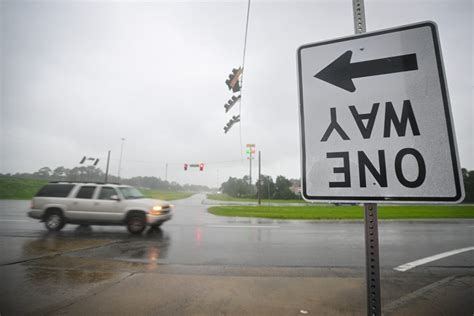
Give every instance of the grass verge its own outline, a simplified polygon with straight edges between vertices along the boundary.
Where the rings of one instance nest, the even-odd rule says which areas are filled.
[[[40,188],[48,182],[47,180],[27,179],[16,178],[8,177],[0,177],[0,199],[9,199],[26,200],[30,199],[38,192]]]
[[[299,219],[308,220],[331,219],[363,219],[363,208],[360,206],[266,206],[217,206],[209,208],[209,212],[215,215],[241,217],[250,217],[280,219]],[[474,218],[474,205],[443,205],[439,206],[421,205],[407,205],[405,206],[379,206],[378,211],[378,217],[381,219],[438,219],[461,218]]]
[[[169,201],[174,200],[184,199],[189,197],[193,195],[193,193],[185,192],[172,192],[164,191],[149,189],[141,189],[140,191],[148,198],[152,198]]]
[[[207,199],[212,200],[222,201],[233,202],[257,202],[257,198],[236,198],[229,196],[226,194],[207,194]],[[299,199],[289,200],[280,200],[266,199],[262,199],[263,204],[264,203],[305,203],[305,201]]]
[[[39,190],[43,186],[49,182],[48,180],[27,179],[8,177],[0,177],[0,199],[25,200],[31,199]],[[141,191],[146,197],[159,199],[168,201],[182,199],[189,197],[194,193],[184,192],[171,192],[149,189],[142,189]]]

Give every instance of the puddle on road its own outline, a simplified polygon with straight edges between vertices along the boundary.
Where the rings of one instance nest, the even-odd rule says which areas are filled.
[[[45,238],[25,241],[23,244],[23,251],[25,255],[42,255],[52,253],[60,253],[74,251],[86,248],[95,247],[107,244],[113,241],[109,240],[80,239],[62,239],[54,237],[47,237]]]
[[[106,245],[114,242],[111,240],[99,239],[78,239],[64,238],[56,236],[43,236],[38,238],[22,237],[2,237],[0,240],[0,247],[2,250],[2,255],[0,261],[0,265],[10,264],[16,262],[26,261],[35,258],[57,254]]]
[[[65,286],[74,286],[82,284],[103,282],[113,277],[115,273],[107,272],[95,271],[79,270],[75,269],[71,270],[53,269],[40,268],[35,266],[26,266],[25,273],[26,282],[41,284],[46,284],[53,282],[61,284]]]

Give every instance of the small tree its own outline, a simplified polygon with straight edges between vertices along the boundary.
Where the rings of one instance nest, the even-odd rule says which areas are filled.
[[[474,203],[474,171],[468,171],[467,169],[463,168],[462,167],[462,172],[464,184],[465,192],[465,198],[463,202],[468,203]]]
[[[222,192],[232,197],[237,197],[250,196],[255,194],[255,188],[243,179],[241,179],[230,177],[228,180],[221,185]]]
[[[275,189],[274,198],[277,199],[295,199],[296,195],[290,190],[291,185],[292,185],[291,181],[286,178],[283,176],[279,176],[276,178],[275,185]]]
[[[271,176],[262,175],[261,177],[260,190],[261,198],[264,199],[271,199],[275,192],[275,185]]]

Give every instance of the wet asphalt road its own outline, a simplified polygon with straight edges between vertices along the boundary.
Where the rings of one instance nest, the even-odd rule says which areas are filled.
[[[284,277],[285,286],[291,287],[291,282],[299,281],[300,290],[290,292],[299,297],[304,296],[308,289],[332,287],[338,282],[345,280],[325,301],[312,303],[323,304],[329,314],[359,314],[364,308],[364,284],[365,260],[362,222],[290,221],[218,217],[208,213],[202,202],[204,195],[196,195],[191,198],[175,202],[174,218],[157,231],[149,231],[138,237],[128,235],[124,226],[93,226],[89,229],[80,229],[75,225],[68,225],[58,234],[47,233],[42,223],[26,217],[29,201],[0,201],[0,278],[0,315],[31,313],[38,314],[82,313],[88,306],[76,303],[93,291],[96,299],[105,287],[104,295],[116,288],[133,282],[135,278],[166,278],[169,274],[185,278],[185,288],[206,284],[208,293],[217,293],[206,298],[212,301],[227,289],[231,292],[243,286],[247,291],[257,283],[246,284],[246,277],[266,277],[267,286],[278,286],[279,278]],[[405,295],[441,282],[430,295],[441,295],[449,284],[453,293],[472,294],[474,255],[469,251],[425,264],[406,272],[399,272],[392,269],[402,264],[446,251],[473,246],[474,220],[457,221],[384,221],[380,223],[380,252],[384,300],[393,312],[406,310]],[[199,309],[195,310],[193,304],[183,305],[176,294],[168,294],[170,302],[163,304],[154,300],[144,313],[189,314],[209,314],[202,307],[203,298],[196,298],[194,290],[185,301],[200,301]],[[274,311],[279,295],[288,299],[289,293],[275,293],[273,298],[261,309],[240,310],[242,303],[252,307],[252,295],[237,306],[220,304],[216,307],[210,303],[205,305],[214,313],[238,314],[243,311],[252,314],[287,314],[288,303]],[[346,298],[347,309],[337,305],[335,311],[328,302],[337,298],[344,287],[359,287],[358,296]],[[456,294],[445,305],[454,304],[460,311],[472,314],[473,305]],[[433,314],[426,302],[426,295],[424,291],[425,303],[415,308],[419,298],[412,298],[410,302],[417,314]],[[103,313],[116,313],[108,303]],[[56,295],[44,296],[40,291],[48,291]],[[20,297],[25,291],[31,299]],[[178,277],[167,282],[181,282]],[[325,284],[318,284],[322,277]],[[195,277],[206,276],[203,280]]]

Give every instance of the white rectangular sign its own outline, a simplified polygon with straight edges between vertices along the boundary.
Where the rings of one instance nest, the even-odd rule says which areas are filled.
[[[306,45],[298,48],[299,95],[302,159],[302,191],[304,199],[312,201],[382,202],[458,202],[463,199],[464,193],[452,118],[437,29],[433,22],[423,22],[405,26]]]

